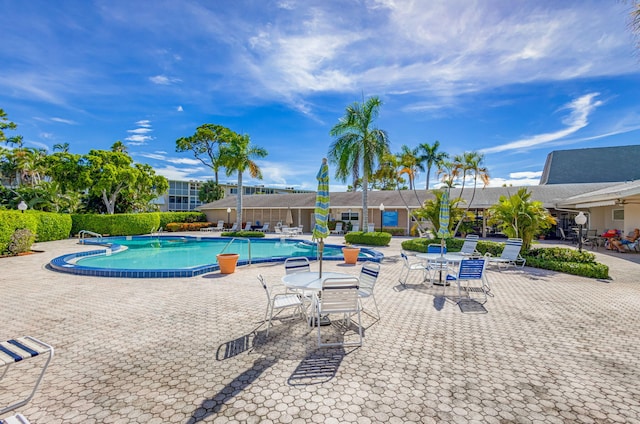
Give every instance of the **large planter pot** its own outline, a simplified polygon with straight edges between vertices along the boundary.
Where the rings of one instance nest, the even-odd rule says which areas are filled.
[[[238,254],[234,253],[226,253],[222,254],[218,254],[216,257],[220,268],[220,274],[229,274],[234,273],[239,256]]]
[[[360,250],[360,248],[358,247],[343,247],[342,250],[345,262],[345,263],[350,264],[356,264]]]

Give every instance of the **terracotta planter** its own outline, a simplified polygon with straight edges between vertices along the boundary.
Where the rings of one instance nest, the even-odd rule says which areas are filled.
[[[218,254],[216,257],[220,268],[220,274],[229,274],[234,273],[239,256],[238,254],[234,253],[226,253],[222,254]]]
[[[360,250],[360,248],[358,247],[343,247],[342,250],[345,262],[345,263],[350,264],[356,264]]]

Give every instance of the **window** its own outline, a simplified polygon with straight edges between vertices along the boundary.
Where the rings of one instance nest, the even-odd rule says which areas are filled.
[[[623,221],[624,219],[624,209],[613,209],[612,212],[612,218],[615,222],[615,220]]]
[[[341,215],[341,220],[344,221],[358,221],[359,219],[359,215],[360,214],[352,212],[350,215],[348,212],[343,212]]]

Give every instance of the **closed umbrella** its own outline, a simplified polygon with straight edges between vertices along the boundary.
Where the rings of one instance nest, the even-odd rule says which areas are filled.
[[[288,208],[286,217],[285,222],[288,226],[291,226],[293,224],[293,220],[292,213],[290,208]]]
[[[449,194],[448,190],[444,190],[441,199],[439,217],[439,224],[438,235],[441,240],[441,254],[444,250],[444,239],[451,236],[449,229],[450,216],[449,199]]]
[[[322,260],[324,244],[324,239],[329,235],[328,222],[327,224],[328,218],[330,199],[329,192],[329,169],[327,163],[327,159],[323,158],[322,164],[317,174],[318,186],[316,197],[316,201],[314,213],[315,223],[312,234],[313,239],[318,239],[319,276],[322,277]]]

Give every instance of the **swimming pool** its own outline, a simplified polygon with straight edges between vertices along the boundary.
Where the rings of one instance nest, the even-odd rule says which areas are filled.
[[[100,239],[84,239],[81,243],[91,245],[100,245],[102,249],[68,254],[53,259],[49,264],[50,268],[57,271],[80,275],[132,278],[159,278],[190,277],[220,270],[215,256],[222,252],[239,254],[238,266],[264,262],[283,262],[289,257],[302,256],[314,261],[317,257],[317,244],[305,240],[268,238],[243,238],[176,236],[129,236],[127,237],[108,237]],[[341,245],[325,245],[323,256],[323,260],[343,260]],[[371,249],[361,248],[359,260],[380,261],[384,255]]]

